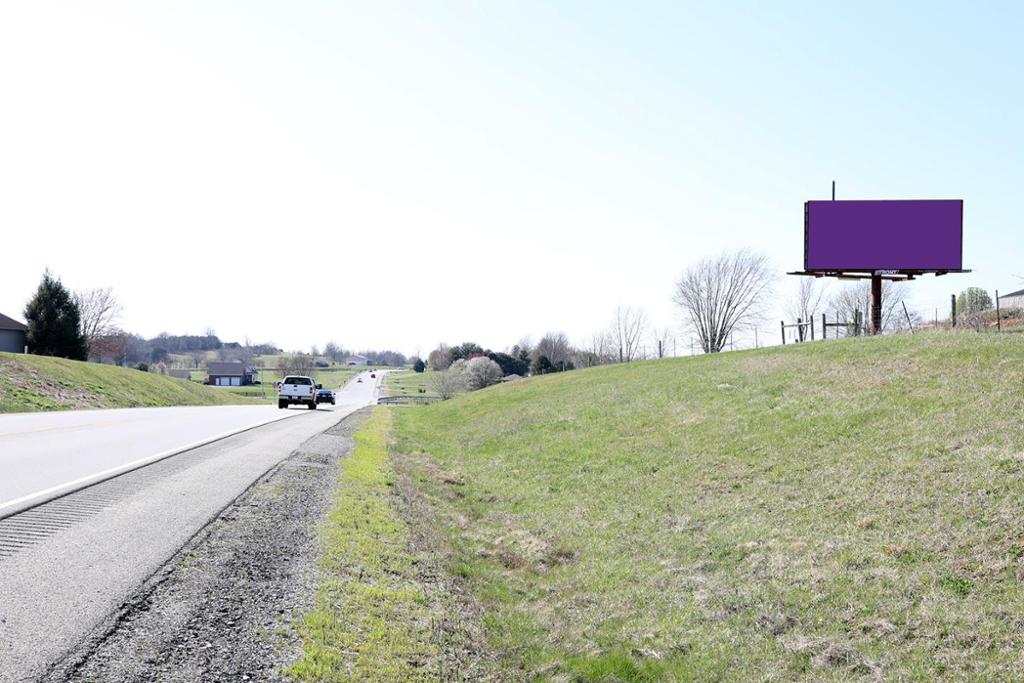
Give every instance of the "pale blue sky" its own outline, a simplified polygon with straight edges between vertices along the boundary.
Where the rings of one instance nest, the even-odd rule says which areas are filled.
[[[20,3],[0,7],[0,188],[0,249],[10,255],[0,276],[0,311],[17,316],[47,265],[72,287],[115,286],[125,305],[124,325],[145,334],[215,329],[225,338],[271,339],[288,348],[335,339],[345,344],[427,350],[439,341],[472,339],[497,348],[559,328],[580,342],[608,322],[616,304],[643,306],[659,328],[678,324],[670,300],[673,282],[689,262],[743,245],[769,254],[778,270],[780,304],[796,284],[780,273],[802,266],[802,201],[827,197],[836,178],[839,198],[964,198],[966,266],[976,273],[915,281],[908,305],[928,313],[969,284],[1006,291],[1024,287],[1020,230],[1022,13],[1018,6],[866,3],[193,3]],[[315,289],[293,282],[307,268],[331,274]],[[778,322],[768,322],[762,336],[773,341]],[[239,253],[261,266],[239,266]]]

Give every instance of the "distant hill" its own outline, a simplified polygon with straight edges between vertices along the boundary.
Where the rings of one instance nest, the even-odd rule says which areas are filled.
[[[87,408],[102,408],[156,406],[242,404],[256,402],[228,392],[169,377],[127,368],[32,355],[0,353],[0,413]]]

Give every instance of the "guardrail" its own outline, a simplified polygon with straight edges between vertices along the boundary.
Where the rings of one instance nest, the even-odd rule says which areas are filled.
[[[441,400],[439,396],[399,395],[397,396],[385,396],[379,397],[377,401],[378,405],[407,404],[429,404]]]

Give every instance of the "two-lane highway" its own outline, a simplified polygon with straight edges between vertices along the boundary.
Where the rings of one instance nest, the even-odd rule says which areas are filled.
[[[78,411],[0,415],[0,517],[39,500],[40,495],[51,495],[132,466],[163,454],[177,451],[280,419],[297,415],[298,411],[279,411],[274,405],[254,406],[176,407]]]
[[[0,416],[0,483],[5,501],[28,500],[44,491],[64,486],[201,441],[207,441],[233,429],[244,431],[188,450],[0,520],[0,681],[33,681],[115,613],[125,600],[229,503],[308,440],[339,422],[345,416],[376,401],[378,383],[365,374],[363,383],[353,381],[337,393],[337,406],[323,405],[314,412],[301,407],[282,411],[275,407],[150,409]]]
[[[170,454],[198,446],[238,432],[278,420],[313,413],[302,406],[281,410],[272,405],[177,407],[72,411],[0,415],[0,518],[81,487],[130,470]],[[375,382],[364,373],[363,382],[352,382],[337,394],[338,405],[322,404],[318,410],[334,412],[373,402]]]

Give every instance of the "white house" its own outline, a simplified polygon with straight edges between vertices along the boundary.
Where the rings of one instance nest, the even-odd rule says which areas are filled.
[[[1024,289],[1006,294],[999,297],[999,305],[1002,310],[1013,309],[1024,309]]]
[[[344,360],[345,365],[352,366],[366,366],[370,365],[370,359],[364,356],[356,354],[348,357]]]

